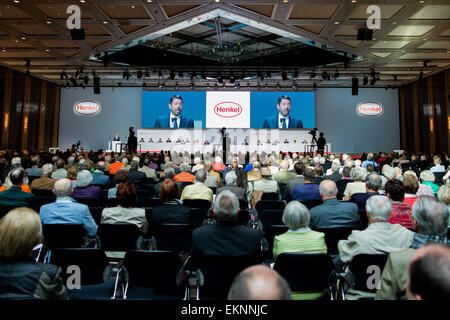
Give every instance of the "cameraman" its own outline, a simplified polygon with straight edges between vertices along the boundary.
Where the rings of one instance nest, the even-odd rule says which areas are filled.
[[[324,133],[322,132],[320,132],[319,137],[317,140],[317,152],[323,155],[324,153],[326,143],[326,139],[324,137]]]

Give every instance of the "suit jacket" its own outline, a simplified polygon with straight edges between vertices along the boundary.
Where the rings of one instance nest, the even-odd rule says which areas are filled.
[[[333,174],[325,176],[325,179],[333,180],[334,182],[338,182],[337,181],[342,179],[343,175],[338,172],[334,172]]]
[[[22,191],[21,188],[12,186],[11,188],[4,191],[0,192],[0,206],[19,207],[26,207],[30,208],[34,210],[38,210],[38,209],[34,195],[30,193]]]
[[[48,174],[42,174],[40,178],[33,180],[33,182],[31,184],[31,189],[46,190],[52,190],[55,182],[56,182],[56,179],[50,178]]]
[[[302,176],[297,176],[297,177],[291,180],[287,183],[286,190],[286,194],[290,194],[293,188],[298,185],[304,185],[304,177]]]
[[[102,173],[98,173],[94,172],[92,175],[93,179],[92,184],[95,185],[101,185],[105,186],[108,185],[109,181],[109,177],[105,175]]]
[[[277,172],[273,175],[273,179],[278,183],[283,183],[287,184],[290,181],[297,177],[296,173],[290,171],[284,170],[283,171],[279,171]]]
[[[310,210],[311,221],[309,226],[313,229],[332,228],[339,228],[346,227],[348,228],[355,227],[353,228],[360,227],[360,219],[357,205],[353,203],[341,202],[336,199],[328,199],[321,205],[314,207]]]
[[[260,243],[260,234],[258,231],[242,225],[238,225],[226,226],[219,223],[214,224],[204,225],[194,230],[192,234],[192,256],[210,255],[229,256],[237,256],[257,254],[261,250]]]
[[[162,205],[153,207],[152,210],[151,222],[150,224],[153,231],[158,226],[165,223],[183,223],[192,224],[193,221],[190,208],[182,206],[177,201],[171,201],[173,202],[166,203]]]
[[[170,128],[170,114],[162,116],[161,116],[157,118],[153,127],[156,128]],[[179,128],[193,128],[194,126],[193,120],[191,119],[186,118],[181,115],[180,116],[180,123]]]
[[[279,128],[278,118],[278,114],[275,116],[266,118],[264,121],[262,128]],[[294,118],[290,116],[289,117],[289,124],[288,128],[303,128],[302,120],[297,120]]]
[[[128,173],[128,182],[134,183],[138,181],[142,181],[146,180],[147,177],[145,173],[137,170],[130,170]]]
[[[353,257],[359,254],[388,254],[392,252],[396,252],[402,250],[407,249],[413,241],[413,232],[397,224],[391,224],[388,222],[377,222],[369,225],[366,229],[361,231],[357,230],[353,230],[347,240],[340,240],[338,243],[339,254],[341,261],[346,263],[351,261]]]

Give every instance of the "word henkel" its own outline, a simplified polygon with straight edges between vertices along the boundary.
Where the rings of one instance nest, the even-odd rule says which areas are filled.
[[[74,111],[76,114],[85,115],[93,115],[98,113],[101,111],[101,107],[99,103],[98,102],[86,100],[87,101],[78,101],[78,102],[74,104]]]
[[[230,118],[235,117],[241,114],[242,112],[242,107],[238,104],[234,102],[221,102],[214,107],[214,113],[221,117]]]

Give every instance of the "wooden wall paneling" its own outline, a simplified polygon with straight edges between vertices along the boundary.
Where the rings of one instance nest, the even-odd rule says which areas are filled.
[[[420,113],[419,109],[418,92],[418,84],[417,82],[413,84],[412,88],[412,92],[413,100],[412,98],[413,105],[412,103],[413,108],[414,120],[413,124],[412,129],[414,132],[415,151],[417,152],[417,151],[421,150],[421,136],[420,138],[421,133],[419,129],[421,127],[420,124]]]
[[[439,132],[439,128],[437,125],[437,115],[435,106],[435,102],[433,90],[433,77],[429,77],[426,79],[427,97],[427,102],[430,114],[429,115],[429,128],[430,132],[429,136],[430,146],[430,152],[436,152],[437,148],[437,143],[436,132]]]
[[[52,135],[51,144],[52,147],[58,147],[59,124],[59,118],[60,102],[60,98],[61,88],[57,85],[56,90],[54,104],[53,123]]]
[[[28,147],[28,141],[29,121],[30,101],[31,81],[31,77],[25,76],[24,83],[23,105],[22,108],[21,127],[22,131],[21,138],[21,144],[20,142],[21,149],[27,149]]]
[[[47,101],[47,82],[43,80],[42,79],[41,94],[41,98],[39,108],[39,116],[38,137],[38,141],[37,148],[40,149],[44,147],[44,142],[45,124],[45,120]]]
[[[13,70],[4,68],[4,94],[2,108],[2,121],[1,125],[2,129],[2,136],[1,145],[6,146],[9,141],[10,120],[11,110],[11,98],[12,82],[12,78]]]

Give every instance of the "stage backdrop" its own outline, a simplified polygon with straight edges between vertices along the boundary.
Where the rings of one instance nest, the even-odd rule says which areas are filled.
[[[400,148],[398,97],[397,90],[373,89],[360,88],[358,96],[351,96],[351,88],[323,88],[315,91],[315,126],[324,132],[327,142],[331,144],[333,152],[347,152],[352,153],[368,151],[390,151]],[[91,88],[70,88],[61,90],[61,98],[59,136],[58,146],[63,149],[68,148],[79,140],[85,149],[106,149],[115,132],[118,132],[121,138],[125,143],[128,136],[128,127],[133,126],[138,129],[143,128],[141,115],[143,96],[143,88],[101,88],[101,95],[94,95]],[[74,106],[78,101],[89,100],[99,103],[101,109],[93,114],[89,115],[80,114],[74,111]],[[370,106],[360,110],[369,110],[365,115],[357,112],[358,105],[367,102],[376,102],[382,106],[382,112],[373,112]],[[168,110],[167,100],[164,106],[155,107],[154,112],[158,111],[163,108]],[[268,114],[272,112],[264,108],[264,112]]]

